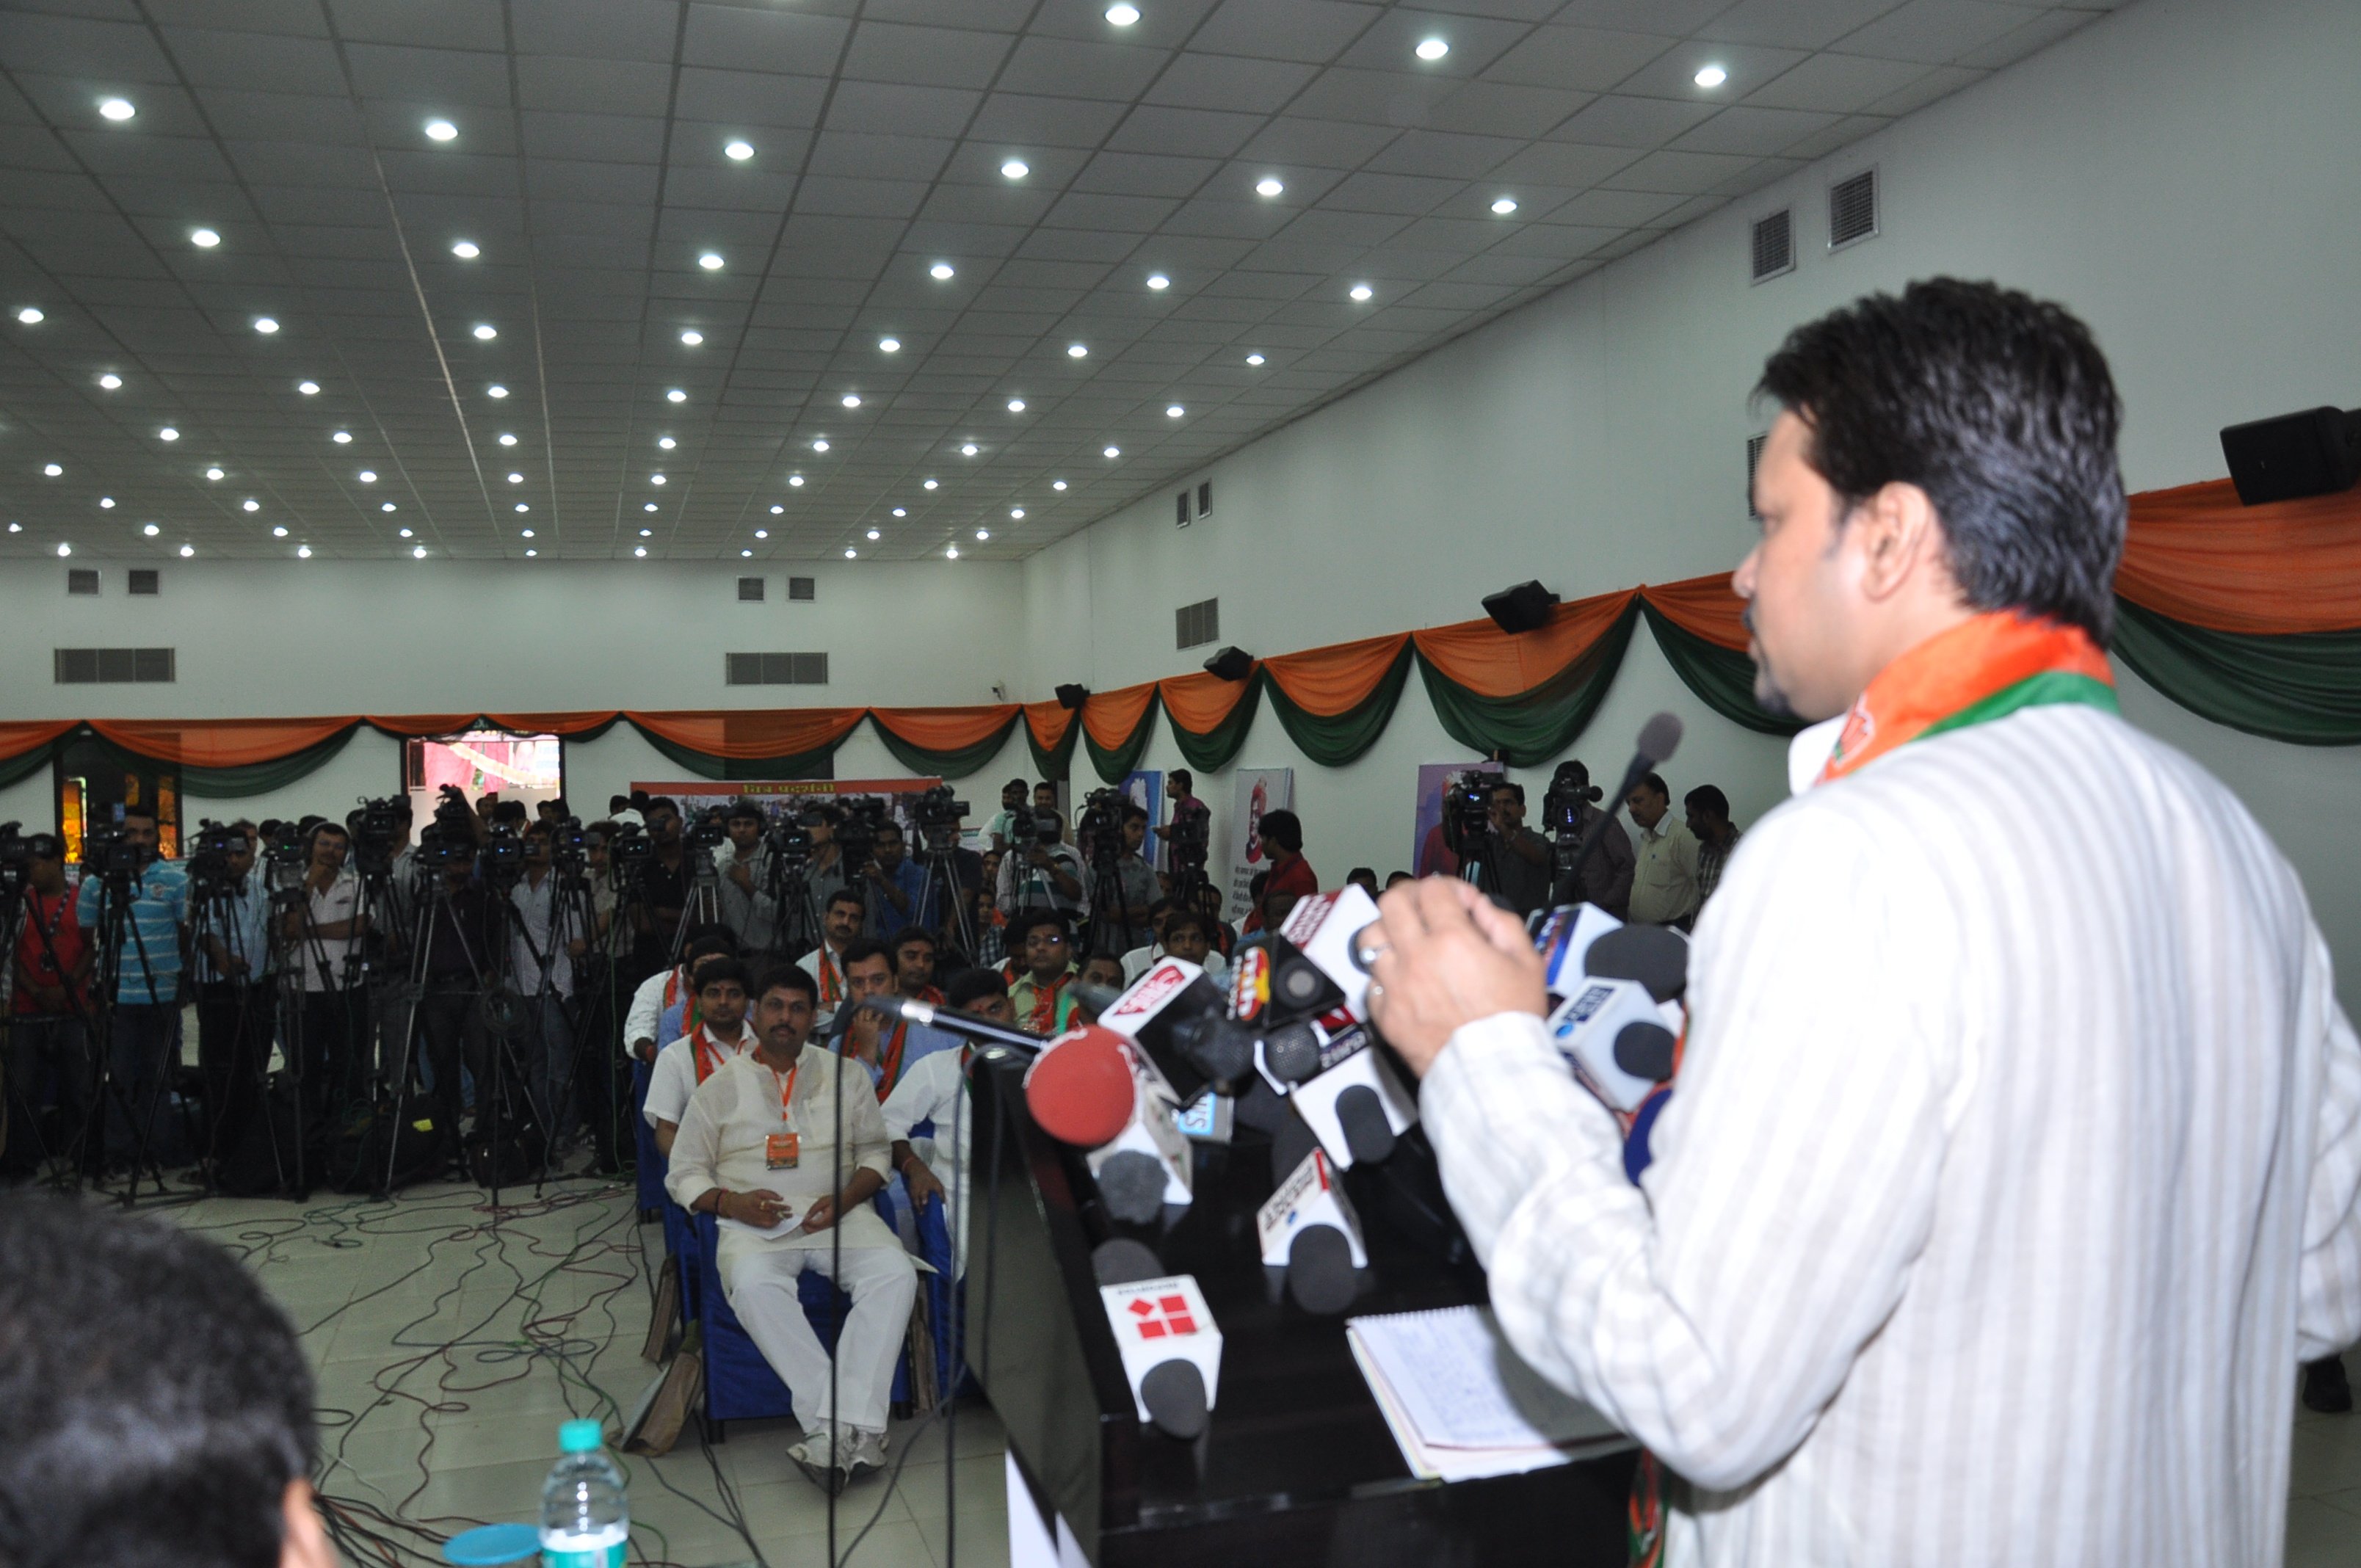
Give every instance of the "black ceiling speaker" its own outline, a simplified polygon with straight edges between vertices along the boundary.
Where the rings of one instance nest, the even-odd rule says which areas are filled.
[[[2328,406],[2224,428],[2219,438],[2241,504],[2249,505],[2335,493],[2351,488],[2361,476],[2361,411],[2346,412]]]
[[[1224,646],[1202,666],[1220,680],[1235,682],[1245,680],[1252,671],[1255,660],[1252,655],[1234,646]]]
[[[1543,588],[1538,580],[1530,580],[1489,596],[1482,601],[1486,612],[1502,630],[1513,634],[1540,630],[1550,622],[1552,609],[1559,603],[1559,596]]]
[[[1078,684],[1064,684],[1055,687],[1055,695],[1061,707],[1071,710],[1080,710],[1090,695],[1089,688]]]

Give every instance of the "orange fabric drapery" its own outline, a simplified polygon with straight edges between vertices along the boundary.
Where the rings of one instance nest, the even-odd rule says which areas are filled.
[[[1159,681],[1157,689],[1168,714],[1183,729],[1193,735],[1208,734],[1230,718],[1239,705],[1254,688],[1253,674],[1237,681],[1225,681],[1205,671]]]
[[[1087,737],[1104,751],[1118,750],[1135,733],[1157,695],[1157,684],[1150,682],[1091,695],[1080,712]]]
[[[70,719],[51,721],[0,721],[0,762],[5,762],[50,743],[77,726],[82,721]]]
[[[974,707],[952,707],[873,708],[868,711],[882,728],[906,744],[935,751],[959,751],[984,742],[1007,726],[1021,712],[1017,704],[1001,704]]]
[[[226,768],[276,761],[336,738],[359,722],[355,716],[333,718],[196,720],[150,719],[90,719],[89,728],[103,739],[136,754],[183,767]]]
[[[2219,480],[2134,495],[2115,591],[2136,605],[2176,620],[2219,631],[2265,635],[2361,630],[2361,490],[2251,507],[2240,506],[2230,480]]]
[[[1410,640],[1411,633],[1394,633],[1277,655],[1261,661],[1261,668],[1292,704],[1315,717],[1327,718],[1345,714],[1367,700],[1393,667]]]
[[[841,740],[869,710],[859,707],[843,708],[711,710],[653,712],[625,710],[623,717],[643,730],[671,743],[709,755],[741,761],[793,755],[833,745]]]
[[[1074,712],[1053,701],[1033,702],[1022,705],[1022,712],[1032,743],[1045,752],[1054,752],[1064,743],[1074,718]]]
[[[1533,632],[1513,635],[1502,631],[1489,618],[1423,630],[1411,634],[1422,656],[1445,678],[1485,697],[1509,697],[1538,687],[1586,655],[1631,608],[1637,590],[1625,589],[1555,606],[1550,624]]]
[[[1660,585],[1643,586],[1639,591],[1641,598],[1680,629],[1696,637],[1734,652],[1746,652],[1750,638],[1741,618],[1746,604],[1731,589],[1732,574],[1725,572]]]

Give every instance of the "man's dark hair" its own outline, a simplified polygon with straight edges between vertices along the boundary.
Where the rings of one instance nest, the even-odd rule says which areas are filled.
[[[314,843],[322,836],[331,834],[349,841],[351,835],[346,825],[331,820],[323,820],[313,825],[310,833],[310,840]],[[133,815],[146,815],[153,817],[153,811],[144,812],[135,809],[126,811],[126,817]]]
[[[653,796],[641,803],[639,808],[644,820],[647,815],[658,809],[670,811],[676,816],[682,815],[677,804],[671,796]]]
[[[630,795],[610,795],[608,809],[610,815],[632,807],[632,798]]]
[[[1690,812],[1701,812],[1726,821],[1730,820],[1730,808],[1726,795],[1717,786],[1708,784],[1693,788],[1684,798],[1685,809]]]
[[[1135,820],[1146,825],[1149,820],[1149,815],[1144,806],[1134,803],[1126,806],[1122,812],[1122,818],[1126,825]]]
[[[1258,905],[1262,894],[1268,880],[1268,872],[1259,872],[1253,874],[1249,881],[1249,898]]]
[[[1364,866],[1356,866],[1349,871],[1345,879],[1348,883],[1358,883],[1372,888],[1376,887],[1377,876],[1374,868]]]
[[[1172,769],[1168,775],[1168,781],[1185,785],[1193,785],[1193,775],[1186,769]]]
[[[946,985],[947,1004],[964,1009],[976,1002],[993,996],[1007,996],[1008,991],[1006,980],[995,970],[979,968],[963,970],[952,977]]]
[[[1026,780],[1020,776],[1010,780],[1003,786],[1002,793],[1005,794],[1008,789],[1024,789],[1027,787]]]
[[[1503,778],[1497,778],[1490,786],[1490,793],[1496,796],[1503,792],[1510,794],[1521,806],[1526,804],[1526,795],[1521,784]]]
[[[682,949],[681,963],[693,971],[699,959],[711,957],[735,958],[738,950],[736,941],[725,931],[718,934],[708,931],[691,939]]]
[[[123,805],[120,815],[121,820],[126,821],[133,817],[141,817],[160,825],[160,817],[157,807],[151,804],[135,802]]]
[[[878,823],[874,830],[873,838],[882,839],[890,833],[895,839],[899,839],[904,837],[904,829],[898,821],[888,817]]]
[[[249,1568],[280,1561],[287,1485],[307,1475],[313,1454],[313,1378],[293,1329],[278,1305],[225,1250],[173,1225],[47,1196],[11,1195],[0,1201],[0,1408],[8,1413],[8,1441],[0,1447],[0,1562],[22,1568]]]
[[[2113,631],[2113,583],[2125,532],[2126,505],[2116,450],[2122,408],[2106,362],[2085,324],[2059,306],[1988,283],[1938,279],[1910,284],[1900,297],[1874,294],[1795,330],[1767,363],[1758,389],[1812,427],[1808,460],[1850,510],[1889,483],[1912,483],[1928,495],[1944,531],[1950,569],[1969,602],[1981,610],[2018,609],[2082,628],[2104,645]]]
[[[1188,909],[1178,909],[1170,914],[1164,928],[1163,944],[1169,947],[1176,932],[1194,930],[1210,942],[1213,935],[1204,916]]]
[[[940,947],[937,938],[931,929],[922,926],[912,925],[904,927],[892,936],[889,946],[895,954],[906,944],[916,941],[922,941],[931,948]]]
[[[796,964],[779,964],[764,971],[752,996],[758,1001],[774,990],[789,989],[803,992],[816,1009],[819,1003],[819,991],[818,979]]]
[[[1034,929],[1043,927],[1054,927],[1062,938],[1071,935],[1064,914],[1044,907],[1038,907],[1021,913],[1013,917],[1007,928],[1007,944],[1012,952],[1020,953],[1027,939]]]
[[[1033,787],[1036,794],[1041,791],[1050,791],[1054,795],[1055,790],[1054,783],[1045,780],[1036,782]]]
[[[826,902],[830,908],[840,903],[850,903],[865,910],[866,901],[864,893],[857,888],[848,886],[836,889]]]
[[[854,964],[880,958],[885,962],[889,974],[898,970],[898,961],[894,952],[883,941],[862,938],[849,943],[841,955],[836,961],[840,971],[848,972]]]
[[[725,815],[724,821],[752,820],[759,823],[766,820],[764,813],[760,806],[748,797],[739,797],[730,803]]]
[[[1264,841],[1274,844],[1290,853],[1301,853],[1303,847],[1303,832],[1300,818],[1291,810],[1279,809],[1265,812],[1259,820],[1259,833]]]
[[[1669,801],[1669,792],[1668,787],[1660,774],[1652,772],[1644,774],[1639,784],[1647,788],[1656,795]]]
[[[733,981],[751,996],[752,992],[753,978],[748,966],[735,957],[721,957],[694,970],[697,987],[699,992],[720,981]]]
[[[1389,889],[1401,882],[1417,880],[1411,872],[1398,870],[1388,876],[1385,886]]]

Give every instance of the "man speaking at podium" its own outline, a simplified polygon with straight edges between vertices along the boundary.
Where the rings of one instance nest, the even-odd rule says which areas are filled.
[[[1796,330],[1769,362],[1760,389],[1781,405],[1754,482],[1763,533],[1733,581],[1750,605],[1759,701],[1820,724],[1795,738],[1796,796],[1746,834],[1695,934],[1686,1058],[1639,1188],[1624,1177],[1616,1123],[1562,1068],[1542,1026],[1543,973],[1520,924],[1449,881],[1410,883],[1385,896],[1371,997],[1380,1028],[1422,1076],[1422,1114],[1509,1337],[1537,1370],[1589,1400],[1650,1449],[1665,1470],[1665,1562],[1812,1565],[2260,1564],[2281,1559],[2296,1365],[2361,1338],[2361,1058],[2297,877],[2234,796],[2192,762],[2122,722],[2104,652],[2126,510],[2115,452],[2120,404],[2088,330],[2059,308],[1982,285],[1939,280],[1868,300]]]

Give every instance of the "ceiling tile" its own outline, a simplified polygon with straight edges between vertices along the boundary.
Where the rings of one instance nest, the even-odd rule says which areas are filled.
[[[2040,7],[1993,3],[1990,0],[1910,0],[1878,20],[1846,35],[1840,46],[1847,53],[1909,60],[1929,65],[1949,63],[1967,52],[1992,44],[2039,16]]]

